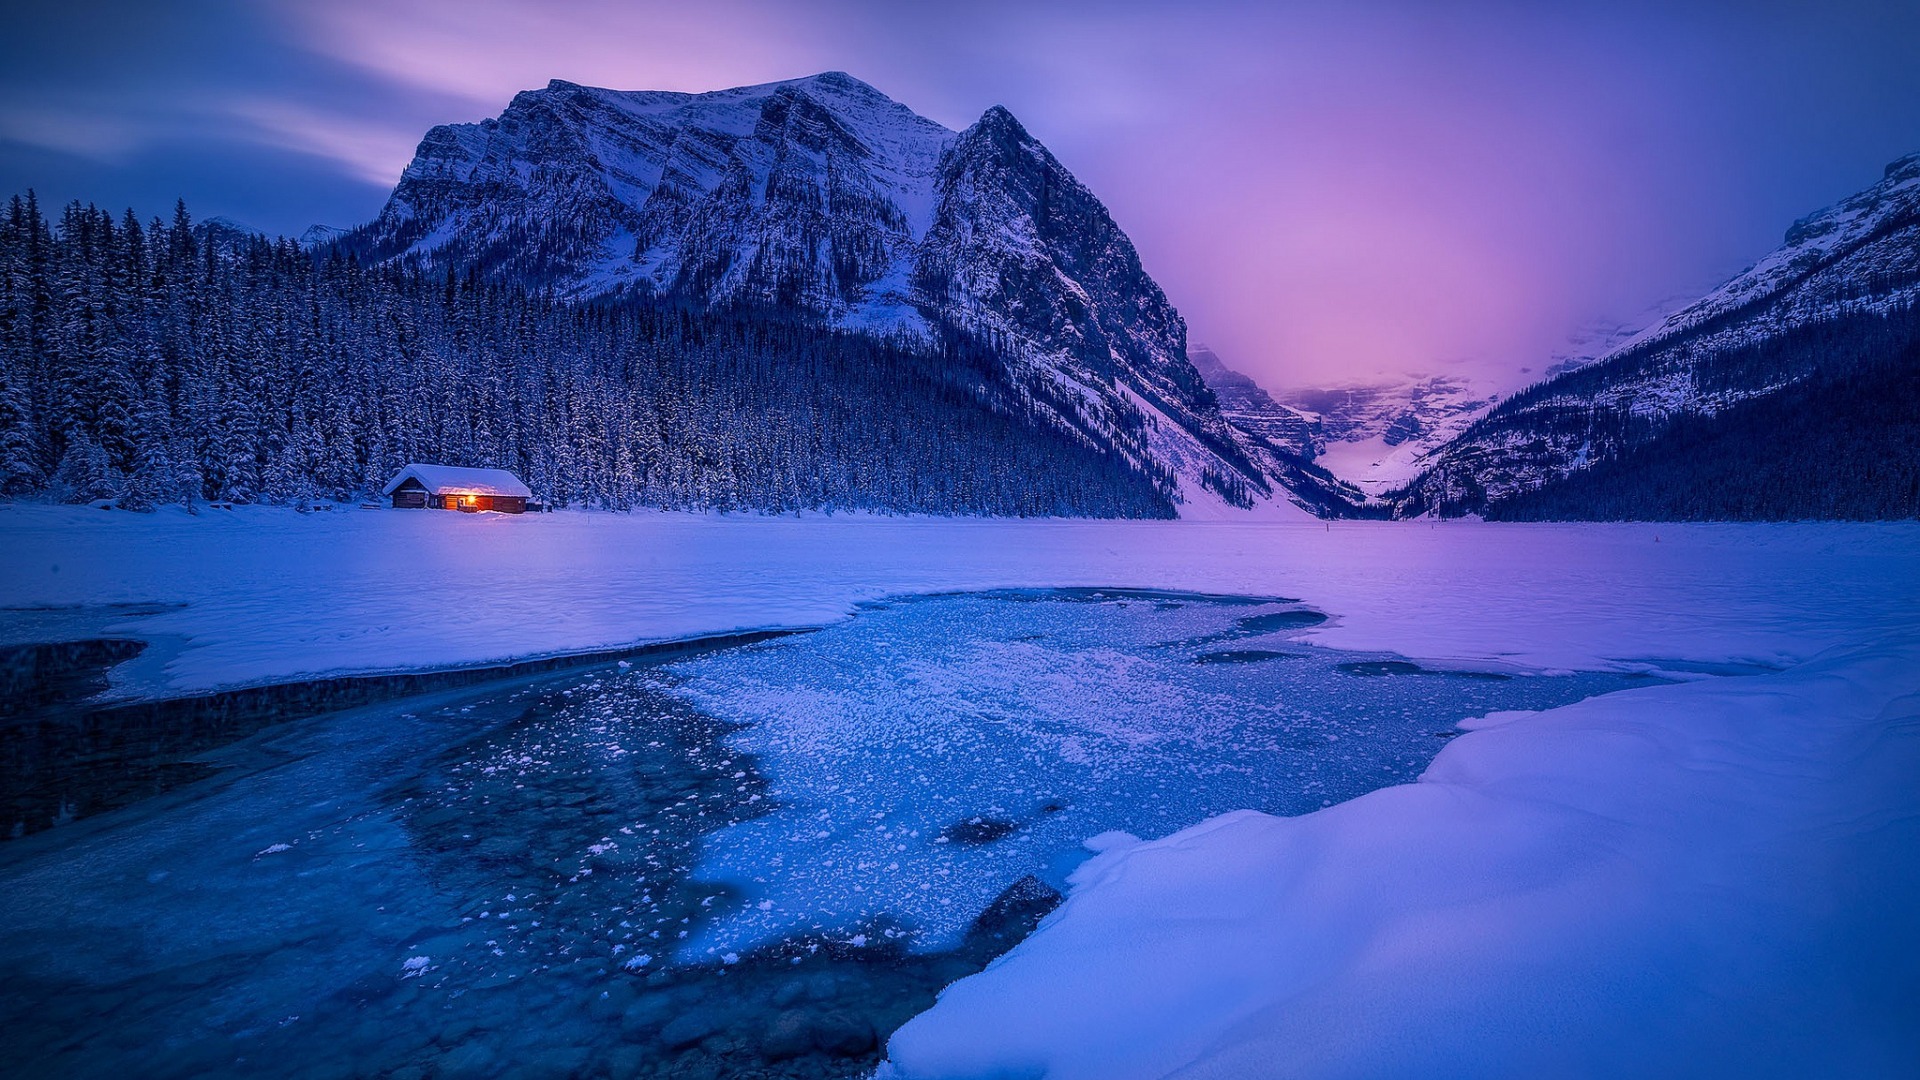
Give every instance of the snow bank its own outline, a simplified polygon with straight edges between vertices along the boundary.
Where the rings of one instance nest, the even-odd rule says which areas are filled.
[[[1920,795],[1920,635],[1909,633],[1834,652],[1779,675],[1723,679],[1618,693],[1476,731],[1449,744],[1421,779],[1295,819],[1234,812],[1157,841],[1104,854],[1082,868],[1068,902],[1034,935],[986,972],[958,983],[892,1038],[887,1077],[1047,1076],[1052,1080],[1182,1077],[1573,1076],[1915,1076],[1920,1063]]]

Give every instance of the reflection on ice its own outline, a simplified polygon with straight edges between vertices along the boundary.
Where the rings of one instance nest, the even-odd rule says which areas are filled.
[[[1462,719],[1498,710],[1547,708],[1628,684],[1618,675],[1499,678],[1380,677],[1441,675],[1395,658],[1308,648],[1289,638],[1327,618],[1292,601],[1080,590],[925,597],[877,607],[856,620],[805,638],[713,655],[676,666],[681,693],[702,712],[741,725],[729,744],[757,761],[773,809],[708,836],[695,877],[725,886],[732,903],[694,933],[677,958],[696,963],[783,940],[904,941],[917,951],[951,947],[995,896],[1029,873],[1059,888],[1095,833],[1168,834],[1218,812],[1247,807],[1294,815],[1416,776],[1443,743],[1433,735]]]

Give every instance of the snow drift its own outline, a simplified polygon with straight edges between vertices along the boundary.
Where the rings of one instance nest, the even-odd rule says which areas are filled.
[[[997,965],[948,989],[937,1006],[899,1031],[890,1046],[889,1078],[1039,1076],[1073,1078],[1469,1076],[1911,1076],[1920,1065],[1920,935],[1910,920],[1920,894],[1920,636],[1837,650],[1782,674],[1634,690],[1495,725],[1455,740],[1415,784],[1384,789],[1299,819],[1240,812],[1089,861],[1062,910]]]

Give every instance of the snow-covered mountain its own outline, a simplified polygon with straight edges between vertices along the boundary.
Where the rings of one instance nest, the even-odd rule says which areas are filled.
[[[224,251],[240,250],[257,240],[268,239],[267,234],[257,228],[224,216],[212,216],[192,224],[192,234],[197,244],[203,247],[211,246]]]
[[[321,248],[334,243],[349,234],[350,230],[323,224],[312,224],[298,236],[298,241],[303,247],[311,249]]]
[[[1276,401],[1250,377],[1227,366],[1217,353],[1203,344],[1191,348],[1188,355],[1217,400],[1220,412],[1235,436],[1264,474],[1274,479],[1297,502],[1323,515],[1347,514],[1368,501],[1368,494],[1314,461],[1321,440],[1319,417]]]
[[[1313,418],[1315,426],[1314,450],[1317,462],[1334,475],[1358,487],[1369,496],[1379,496],[1406,483],[1421,471],[1429,454],[1468,427],[1494,404],[1498,397],[1489,385],[1458,375],[1412,375],[1403,378],[1280,392],[1281,404]]]
[[[1352,486],[1351,499],[1368,500],[1383,496],[1407,484],[1424,470],[1432,453],[1472,425],[1498,403],[1502,392],[1492,381],[1459,375],[1415,375],[1279,391],[1279,400],[1246,375],[1231,368],[1207,345],[1194,345],[1188,355],[1219,400],[1227,421],[1319,466],[1343,485]],[[1639,320],[1597,320],[1573,331],[1537,379],[1547,379],[1594,364],[1636,336],[1649,320],[1679,306],[1670,300],[1648,309]],[[1520,368],[1521,375],[1533,375],[1533,369]]]
[[[1189,350],[1189,357],[1218,398],[1223,415],[1231,425],[1323,470],[1343,497],[1351,502],[1364,502],[1405,484],[1420,472],[1428,452],[1455,436],[1492,406],[1497,397],[1487,386],[1456,376],[1417,376],[1323,388],[1300,388],[1281,392],[1279,400],[1248,376],[1227,366],[1214,350],[1198,344]]]
[[[1186,353],[1186,326],[1101,203],[1003,108],[992,108],[964,132],[949,131],[842,72],[702,94],[597,89],[560,81],[517,95],[499,118],[430,130],[379,217],[339,242],[365,258],[439,268],[456,267],[582,299],[622,291],[716,306],[776,309],[844,329],[934,349],[959,337],[988,344],[1001,359],[1010,394],[1030,416],[1128,460],[1186,514],[1269,503],[1293,511],[1248,438],[1226,421]]]
[[[1259,435],[1274,445],[1304,458],[1311,459],[1316,455],[1321,430],[1319,418],[1311,413],[1276,401],[1250,377],[1227,366],[1215,351],[1202,343],[1189,347],[1188,356],[1203,379],[1216,395],[1222,413],[1229,423],[1243,431]]]
[[[1639,514],[1684,513],[1689,505],[1703,505],[1704,488],[1689,496],[1677,489],[1690,485],[1738,486],[1783,461],[1794,428],[1793,455],[1818,455],[1818,438],[1836,442],[1827,466],[1837,484],[1891,482],[1883,475],[1842,477],[1841,453],[1870,463],[1881,420],[1850,422],[1845,410],[1877,410],[1909,389],[1915,301],[1920,299],[1920,153],[1891,162],[1878,183],[1791,226],[1780,248],[1714,291],[1630,339],[1606,357],[1513,395],[1433,456],[1403,503],[1403,512],[1496,512],[1580,475],[1584,484],[1603,473],[1608,493],[1556,500],[1554,513]],[[1743,500],[1793,514],[1798,503],[1777,503],[1779,485],[1820,486],[1798,472]],[[1669,493],[1657,506],[1632,490],[1657,470]],[[1685,433],[1688,449],[1661,449],[1675,432]],[[1806,504],[1806,515],[1823,517],[1822,502]],[[1709,457],[1723,474],[1707,479]],[[1762,405],[1778,413],[1761,420]]]

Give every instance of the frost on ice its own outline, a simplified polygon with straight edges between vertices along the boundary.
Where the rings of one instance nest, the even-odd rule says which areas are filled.
[[[730,745],[754,756],[770,787],[771,812],[729,825],[708,839],[697,875],[731,894],[681,952],[691,962],[787,938],[828,937],[858,947],[873,939],[932,950],[953,947],[998,895],[1029,874],[1059,889],[1089,852],[1109,852],[1242,806],[1296,814],[1418,775],[1456,720],[1504,708],[1545,707],[1633,684],[1632,677],[1594,673],[1556,678],[1439,672],[1383,657],[1307,648],[1295,638],[1327,617],[1292,601],[1086,590],[923,597],[884,605],[827,631],[676,665],[682,693],[703,711],[741,725]],[[1371,668],[1414,673],[1390,677],[1355,674]]]

